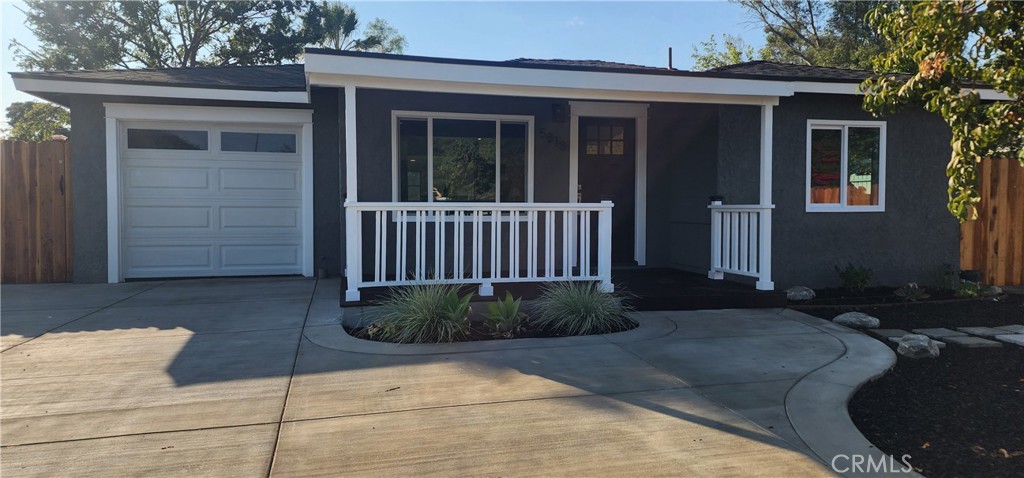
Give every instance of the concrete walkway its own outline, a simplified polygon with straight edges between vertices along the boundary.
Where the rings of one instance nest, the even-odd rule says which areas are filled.
[[[339,327],[338,282],[297,279],[213,279],[100,285],[3,286],[0,323],[2,372],[0,473],[4,476],[422,476],[426,475],[777,476],[836,476],[830,467],[837,455],[881,455],[852,426],[844,404],[858,385],[890,367],[895,358],[887,347],[858,333],[790,310],[737,310],[639,313],[640,329],[606,336],[413,346],[380,344],[352,339]]]

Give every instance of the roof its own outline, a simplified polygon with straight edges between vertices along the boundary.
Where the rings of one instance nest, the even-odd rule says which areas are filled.
[[[114,70],[93,70],[33,72],[21,72],[11,73],[12,77],[29,79],[151,85],[203,88],[272,91],[305,91],[306,87],[304,68],[302,64],[282,65],[198,67],[184,68]]]
[[[765,61],[750,61],[711,69],[706,71],[713,74],[740,75],[751,77],[757,77],[765,79],[797,81],[853,82],[860,82],[875,75],[872,71],[831,67],[781,63]]]
[[[601,69],[612,69],[659,70],[667,70],[664,68],[625,63],[604,61],[600,60],[578,60],[517,58],[505,62],[510,64],[531,65],[544,65],[553,66],[574,67],[592,69],[596,68]]]

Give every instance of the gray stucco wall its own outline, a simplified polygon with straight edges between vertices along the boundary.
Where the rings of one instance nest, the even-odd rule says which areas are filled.
[[[946,264],[958,268],[959,225],[945,210],[946,190],[945,166],[949,156],[949,130],[939,119],[920,110],[908,111],[887,118],[885,211],[857,213],[825,212],[805,213],[807,119],[875,120],[861,109],[860,97],[829,95],[798,95],[782,99],[774,111],[773,162],[773,277],[778,289],[800,284],[818,288],[841,284],[834,268],[850,263],[872,268],[876,285],[897,285],[910,281],[923,281]],[[729,203],[755,203],[757,198],[758,152],[758,109],[746,107],[724,107],[721,119],[719,189]]]
[[[670,267],[706,273],[710,260],[710,214],[706,208],[708,197],[715,192],[717,164],[716,151],[718,144],[717,105],[655,103],[650,106],[648,120],[647,265],[653,267]]]
[[[342,271],[342,231],[341,210],[343,176],[344,172],[342,124],[342,91],[334,88],[311,88],[311,102],[313,106],[313,188],[315,193],[313,198],[314,218],[314,264],[316,269],[325,271],[328,276],[339,276]]]

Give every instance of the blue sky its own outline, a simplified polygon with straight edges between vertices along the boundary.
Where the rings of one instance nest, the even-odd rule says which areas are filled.
[[[741,6],[722,1],[636,2],[349,2],[359,14],[364,25],[377,16],[385,19],[408,39],[407,54],[489,60],[502,60],[523,57],[538,58],[595,59],[667,67],[667,49],[673,47],[675,68],[688,69],[692,64],[692,46],[714,35],[719,36],[723,33],[738,34],[755,47],[763,45],[763,32],[751,23]],[[0,37],[4,44],[0,56],[4,73],[0,86],[3,110],[12,102],[35,99],[15,90],[8,72],[19,70],[8,47],[12,37],[32,46],[36,42],[25,24],[25,16],[16,8],[24,6],[21,1],[0,0]]]

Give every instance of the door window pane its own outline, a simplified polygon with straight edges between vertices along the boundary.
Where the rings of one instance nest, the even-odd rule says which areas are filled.
[[[472,202],[490,202],[495,201],[496,122],[492,121],[460,120],[446,120],[438,119],[433,121],[433,178],[435,201]]]
[[[221,150],[235,152],[296,153],[296,135],[292,134],[259,133],[221,132]]]
[[[398,153],[399,197],[400,201],[427,202],[428,175],[427,153],[428,149],[427,121],[419,119],[399,119],[399,136]]]
[[[841,158],[842,129],[812,129],[811,134],[811,150],[810,157],[811,179],[811,203],[818,204],[840,204]]]
[[[879,128],[850,127],[848,131],[848,183],[847,204],[853,206],[879,205],[878,189],[880,176],[879,165],[880,132]]]
[[[127,148],[133,149],[191,150],[208,150],[208,133],[204,131],[128,128],[127,133]]]
[[[503,123],[501,125],[501,161],[500,166],[501,202],[526,202],[526,193],[527,133],[527,125],[523,123]]]

